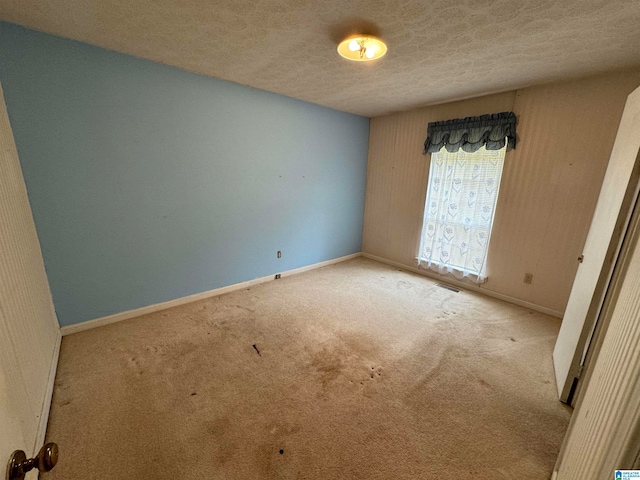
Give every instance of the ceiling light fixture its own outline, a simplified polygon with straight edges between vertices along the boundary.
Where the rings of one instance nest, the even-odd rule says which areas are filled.
[[[381,40],[373,36],[364,35],[360,35],[347,38],[338,45],[337,51],[344,58],[355,61],[369,61],[377,59],[385,55],[387,51],[387,45]]]

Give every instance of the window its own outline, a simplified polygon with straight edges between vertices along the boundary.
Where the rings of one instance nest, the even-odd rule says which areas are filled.
[[[443,148],[431,155],[430,169],[420,246],[417,259],[419,264],[440,273],[451,273],[458,278],[465,277],[477,283],[485,282],[487,253],[495,211],[505,154],[507,146],[497,150],[487,150],[484,146],[471,154],[460,149],[453,154]]]

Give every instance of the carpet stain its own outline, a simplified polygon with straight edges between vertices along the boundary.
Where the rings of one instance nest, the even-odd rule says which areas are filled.
[[[348,380],[349,384],[353,384],[354,380],[364,386],[364,381],[379,378],[382,374],[382,368],[377,366],[370,358],[379,358],[378,346],[365,336],[342,332],[311,354],[310,365],[318,377],[323,389],[327,388],[342,377]]]
[[[223,437],[227,431],[231,430],[231,423],[230,418],[224,417],[222,418],[218,418],[214,420],[210,421],[206,421],[204,424],[206,428],[208,434],[214,437],[219,438]]]
[[[344,360],[345,352],[339,349],[341,351],[336,351],[336,347],[323,347],[321,350],[313,354],[311,361],[311,365],[319,375],[322,386],[325,388],[340,376],[344,369]]]
[[[239,305],[220,305],[211,308],[207,313],[207,320],[217,326],[222,326],[241,321],[250,321],[255,319],[255,309]]]
[[[262,478],[281,478],[280,472],[283,467],[282,460],[278,457],[284,454],[284,446],[288,445],[289,438],[297,436],[301,430],[300,426],[286,422],[272,422],[266,425],[266,429],[270,432],[270,436],[266,441],[262,441],[259,447],[259,455],[261,462]]]
[[[229,418],[225,417],[216,419],[212,421],[205,421],[204,424],[207,434],[202,437],[201,443],[205,444],[209,444],[213,446],[212,453],[214,463],[223,466],[234,459],[234,455],[238,452],[235,441],[235,437],[232,433],[235,429]],[[214,441],[210,442],[212,438]]]

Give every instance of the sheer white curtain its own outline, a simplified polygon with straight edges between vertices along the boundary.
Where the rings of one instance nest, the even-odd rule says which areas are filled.
[[[486,264],[488,247],[498,194],[506,147],[499,150],[487,150],[483,147],[472,153],[465,152],[461,149],[454,153],[449,153],[443,147],[440,151],[431,154],[430,170],[420,247],[417,259],[419,265],[443,274],[450,273],[459,279],[466,278],[479,284],[486,280]]]

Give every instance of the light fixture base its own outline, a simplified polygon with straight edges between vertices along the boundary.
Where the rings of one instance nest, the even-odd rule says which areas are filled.
[[[368,35],[354,35],[343,40],[338,46],[337,51],[343,57],[349,60],[363,62],[379,59],[387,53],[387,45],[380,39],[374,36]]]

